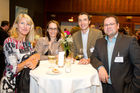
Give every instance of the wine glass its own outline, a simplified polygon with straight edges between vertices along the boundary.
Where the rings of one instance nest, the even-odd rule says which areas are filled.
[[[80,47],[79,52],[77,56],[78,61],[79,60],[83,58],[83,49],[81,48]]]
[[[55,66],[56,62],[56,57],[53,55],[48,55],[48,59],[51,65],[50,68],[53,68]]]

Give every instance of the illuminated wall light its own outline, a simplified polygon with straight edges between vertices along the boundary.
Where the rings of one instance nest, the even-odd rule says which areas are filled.
[[[132,19],[134,17],[130,16],[126,16],[126,19]]]
[[[69,22],[73,22],[73,17],[69,18],[71,19],[68,19]]]

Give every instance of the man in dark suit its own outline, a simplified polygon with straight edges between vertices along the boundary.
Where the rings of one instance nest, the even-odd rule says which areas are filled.
[[[2,77],[5,65],[4,56],[3,52],[3,48],[4,40],[8,37],[9,37],[8,33],[7,32],[9,28],[9,22],[7,21],[3,21],[1,22],[0,33],[0,73],[1,71],[0,76],[0,80],[1,78]]]
[[[138,29],[138,31],[136,33],[137,40],[139,45],[140,45],[140,29]]]
[[[8,32],[7,32],[9,29],[9,22],[7,21],[3,21],[1,22],[0,33],[0,37],[1,41],[0,39],[0,45],[3,46],[4,41],[8,36],[9,38]]]
[[[96,42],[94,51],[91,57],[91,63],[98,71],[100,80],[101,80],[103,88],[103,93],[140,93],[140,48],[137,42],[136,38],[128,36],[123,35],[118,33],[119,25],[119,24],[118,20],[116,16],[107,16],[104,20],[104,31],[106,35],[105,38],[98,39]]]
[[[90,62],[89,58],[94,49],[94,46],[97,39],[102,37],[102,32],[100,30],[94,29],[89,28],[89,25],[91,21],[90,22],[90,18],[88,14],[84,12],[82,13],[80,13],[78,17],[78,23],[81,30],[80,30],[75,33],[74,33],[72,37],[73,37],[73,48],[74,56],[77,56],[81,51],[84,56],[84,58],[80,60],[80,63],[83,64],[88,64]]]

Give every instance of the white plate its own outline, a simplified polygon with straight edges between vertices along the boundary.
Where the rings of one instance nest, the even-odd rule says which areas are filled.
[[[49,69],[47,72],[48,75],[58,75],[62,73],[59,69],[56,69],[60,72],[56,73],[51,70],[53,69]]]

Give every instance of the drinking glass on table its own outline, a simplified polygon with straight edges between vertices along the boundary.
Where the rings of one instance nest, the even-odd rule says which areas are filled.
[[[80,47],[78,55],[76,57],[77,60],[79,60],[83,58],[83,49],[81,48]]]
[[[54,53],[56,61],[56,64],[58,64],[58,58],[59,50],[57,49],[55,49]]]
[[[71,58],[66,58],[65,61],[65,71],[66,73],[70,73],[71,71],[71,63],[73,59]]]
[[[48,59],[51,65],[50,64],[50,68],[53,68],[56,64],[56,56],[52,55],[48,55]]]

